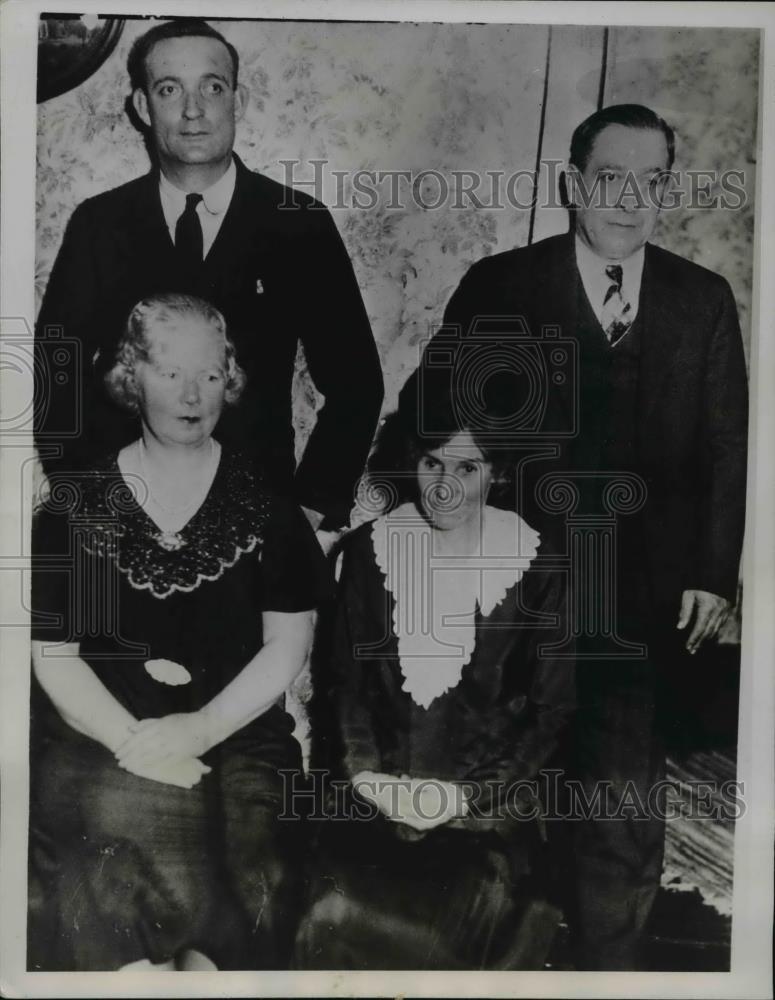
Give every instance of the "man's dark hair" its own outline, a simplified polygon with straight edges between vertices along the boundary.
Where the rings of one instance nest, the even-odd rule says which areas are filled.
[[[127,64],[132,90],[141,89],[147,93],[146,58],[157,43],[167,39],[191,37],[207,37],[216,39],[224,45],[229,53],[233,68],[232,86],[236,88],[238,79],[239,57],[235,48],[221,34],[202,19],[186,18],[178,18],[153,27],[134,41],[129,54]]]
[[[580,172],[584,170],[590,157],[596,138],[608,125],[620,125],[631,128],[661,131],[666,139],[668,155],[667,170],[671,169],[674,160],[675,148],[675,135],[673,130],[663,119],[650,109],[642,105],[634,104],[622,104],[605,107],[591,115],[576,128],[571,139],[570,154],[570,163],[576,166]]]

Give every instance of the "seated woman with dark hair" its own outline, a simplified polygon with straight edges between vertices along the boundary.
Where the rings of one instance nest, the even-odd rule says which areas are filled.
[[[244,380],[221,314],[202,299],[161,294],[135,305],[106,381],[112,395],[140,416],[140,437],[80,478],[55,477],[34,525],[35,554],[52,562],[38,567],[33,579],[33,667],[37,682],[31,757],[31,861],[38,897],[30,919],[30,968],[79,970],[257,968],[287,968],[298,912],[298,824],[277,821],[284,807],[283,771],[299,772],[302,758],[281,698],[304,664],[312,633],[312,610],[329,592],[328,568],[307,521],[297,508],[265,492],[250,463],[222,448],[212,435],[225,403],[235,403]],[[40,940],[41,919],[57,913],[55,939]]]
[[[551,759],[574,702],[573,662],[568,657],[564,577],[546,562],[538,534],[516,514],[488,505],[488,495],[510,466],[509,456],[459,419],[452,399],[425,399],[423,414],[399,412],[386,419],[370,463],[365,500],[385,499],[385,513],[354,531],[345,541],[327,694],[335,726],[326,750],[349,783],[349,798],[326,804],[333,815],[321,823],[310,902],[297,939],[297,963],[300,968],[399,969],[529,968],[541,964],[556,927],[558,911],[539,902],[534,865],[540,843],[536,793],[539,770]]]

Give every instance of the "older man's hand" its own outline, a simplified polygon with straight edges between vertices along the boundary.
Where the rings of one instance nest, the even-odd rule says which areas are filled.
[[[692,628],[685,645],[690,654],[694,654],[703,642],[716,637],[727,618],[731,607],[730,602],[724,598],[712,593],[700,590],[684,590],[682,597],[681,609],[676,628],[681,630],[692,624]]]

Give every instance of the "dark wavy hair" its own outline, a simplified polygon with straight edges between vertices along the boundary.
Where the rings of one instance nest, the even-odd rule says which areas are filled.
[[[589,159],[596,139],[603,130],[610,125],[620,125],[635,129],[661,131],[666,139],[668,155],[667,169],[671,170],[675,153],[675,132],[664,120],[648,107],[637,104],[621,104],[608,106],[592,114],[574,129],[571,141],[569,162],[583,172]]]
[[[141,89],[147,93],[146,60],[153,47],[158,43],[168,39],[192,37],[207,37],[216,39],[226,47],[231,59],[233,70],[232,86],[236,89],[238,80],[239,66],[239,57],[236,49],[215,29],[202,19],[192,18],[175,18],[152,28],[134,41],[127,60],[127,66],[132,90]]]
[[[420,408],[410,394],[400,397],[398,409],[384,418],[380,425],[361,488],[360,503],[368,515],[385,514],[408,501],[418,503],[420,498],[417,470],[418,462],[423,455],[444,446],[459,433],[468,431],[487,462],[492,466],[494,475],[494,497],[507,488],[513,478],[515,456],[513,447],[502,441],[493,441],[493,435],[461,415],[453,394],[447,391],[436,391],[424,395]]]

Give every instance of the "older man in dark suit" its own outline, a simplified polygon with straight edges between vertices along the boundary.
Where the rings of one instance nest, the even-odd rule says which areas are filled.
[[[38,323],[37,341],[41,362],[60,331],[80,344],[80,361],[40,388],[37,399],[36,443],[45,471],[70,470],[98,450],[125,444],[130,430],[104,393],[92,360],[98,348],[105,359],[133,304],[149,294],[174,291],[192,293],[209,300],[224,313],[249,383],[238,408],[221,423],[221,433],[259,460],[270,483],[280,491],[294,494],[315,527],[345,524],[378,418],[383,392],[380,363],[351,263],[331,216],[321,204],[246,168],[233,151],[236,123],[242,118],[249,95],[238,81],[238,52],[204,20],[178,19],[157,26],[136,40],[128,61],[134,110],[145,127],[155,164],[149,174],[80,204],[70,221],[47,288]],[[302,343],[312,380],[325,399],[298,469],[295,463],[291,389],[298,343]]]
[[[575,129],[566,179],[573,224],[571,232],[479,261],[467,272],[447,306],[443,326],[426,349],[419,372],[401,391],[414,394],[445,365],[467,407],[479,405],[495,431],[521,439],[535,460],[523,464],[523,505],[527,518],[549,533],[558,527],[550,487],[564,482],[572,523],[586,531],[610,507],[617,479],[631,495],[628,514],[617,519],[609,573],[581,579],[588,568],[576,566],[579,711],[571,763],[594,809],[573,824],[574,896],[572,913],[579,968],[628,969],[639,967],[643,930],[660,880],[665,826],[653,793],[665,771],[660,728],[664,726],[667,677],[719,631],[736,593],[745,514],[747,406],[747,377],[735,303],[727,282],[715,273],[650,244],[674,160],[673,130],[651,110],[638,105],[619,105],[599,111]],[[540,348],[545,381],[532,428],[509,409],[509,377],[519,377],[520,362]],[[554,371],[561,354],[576,362]]]

